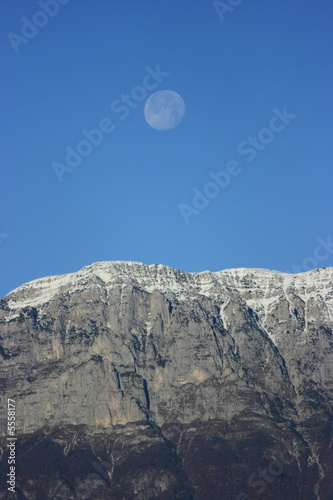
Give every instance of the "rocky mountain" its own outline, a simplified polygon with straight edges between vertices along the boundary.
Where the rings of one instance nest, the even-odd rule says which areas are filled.
[[[2,429],[1,447],[0,498],[35,500],[107,499],[120,500],[206,500],[210,499],[333,500],[333,433],[332,429],[333,369],[333,268],[319,269],[295,275],[260,269],[234,269],[217,272],[186,273],[161,265],[146,265],[134,262],[98,262],[76,273],[39,279],[20,286],[0,301],[0,373],[2,394],[16,401],[16,494],[8,491],[9,454],[7,429]]]

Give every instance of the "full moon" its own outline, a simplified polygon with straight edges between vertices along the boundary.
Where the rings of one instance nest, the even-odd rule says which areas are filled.
[[[154,93],[146,101],[144,109],[144,115],[147,122],[154,129],[162,131],[172,129],[179,125],[183,118],[185,113],[185,104],[180,95],[173,91],[167,90],[163,90]]]

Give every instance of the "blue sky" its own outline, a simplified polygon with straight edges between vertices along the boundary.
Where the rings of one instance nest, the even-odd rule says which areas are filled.
[[[147,1],[71,0],[52,1],[8,0],[0,3],[2,78],[1,162],[2,168],[0,243],[0,296],[21,284],[43,276],[73,272],[90,263],[103,260],[129,260],[164,264],[190,272],[240,267],[258,267],[284,271],[333,265],[332,231],[332,99],[333,77],[331,60],[333,4],[328,0],[317,3],[308,0],[244,1],[222,13],[209,1]],[[147,98],[155,91],[168,89],[180,94],[186,105],[186,114],[180,126],[168,131],[153,130],[144,120],[144,99],[122,114],[115,112],[115,101],[143,84],[147,71],[161,72],[156,89],[147,91]],[[74,149],[85,138],[82,131],[96,129],[102,123],[108,131],[71,172],[65,172],[60,183],[52,167],[55,162],[65,164],[66,146]],[[209,186],[211,171],[225,179],[231,161],[235,167],[225,184]],[[197,192],[210,193],[215,197],[193,200]],[[273,120],[278,113],[292,117]],[[186,204],[189,217],[182,215]]]

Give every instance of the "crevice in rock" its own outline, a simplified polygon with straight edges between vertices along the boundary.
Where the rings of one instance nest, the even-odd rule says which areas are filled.
[[[148,387],[146,379],[143,378],[143,387],[146,399],[146,406],[149,412],[150,408],[150,400]]]

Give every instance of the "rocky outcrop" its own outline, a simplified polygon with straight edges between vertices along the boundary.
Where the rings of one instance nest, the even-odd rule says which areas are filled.
[[[126,262],[99,262],[72,274],[39,279],[21,286],[0,301],[0,376],[5,395],[17,401],[18,463],[24,459],[24,468],[17,478],[17,498],[158,499],[241,499],[254,498],[320,500],[333,498],[330,480],[333,465],[332,438],[333,350],[333,268],[323,269],[295,275],[258,269],[235,269],[218,272],[186,273],[163,266]],[[4,434],[2,450],[4,464],[6,457]],[[1,498],[7,498],[4,485]]]

